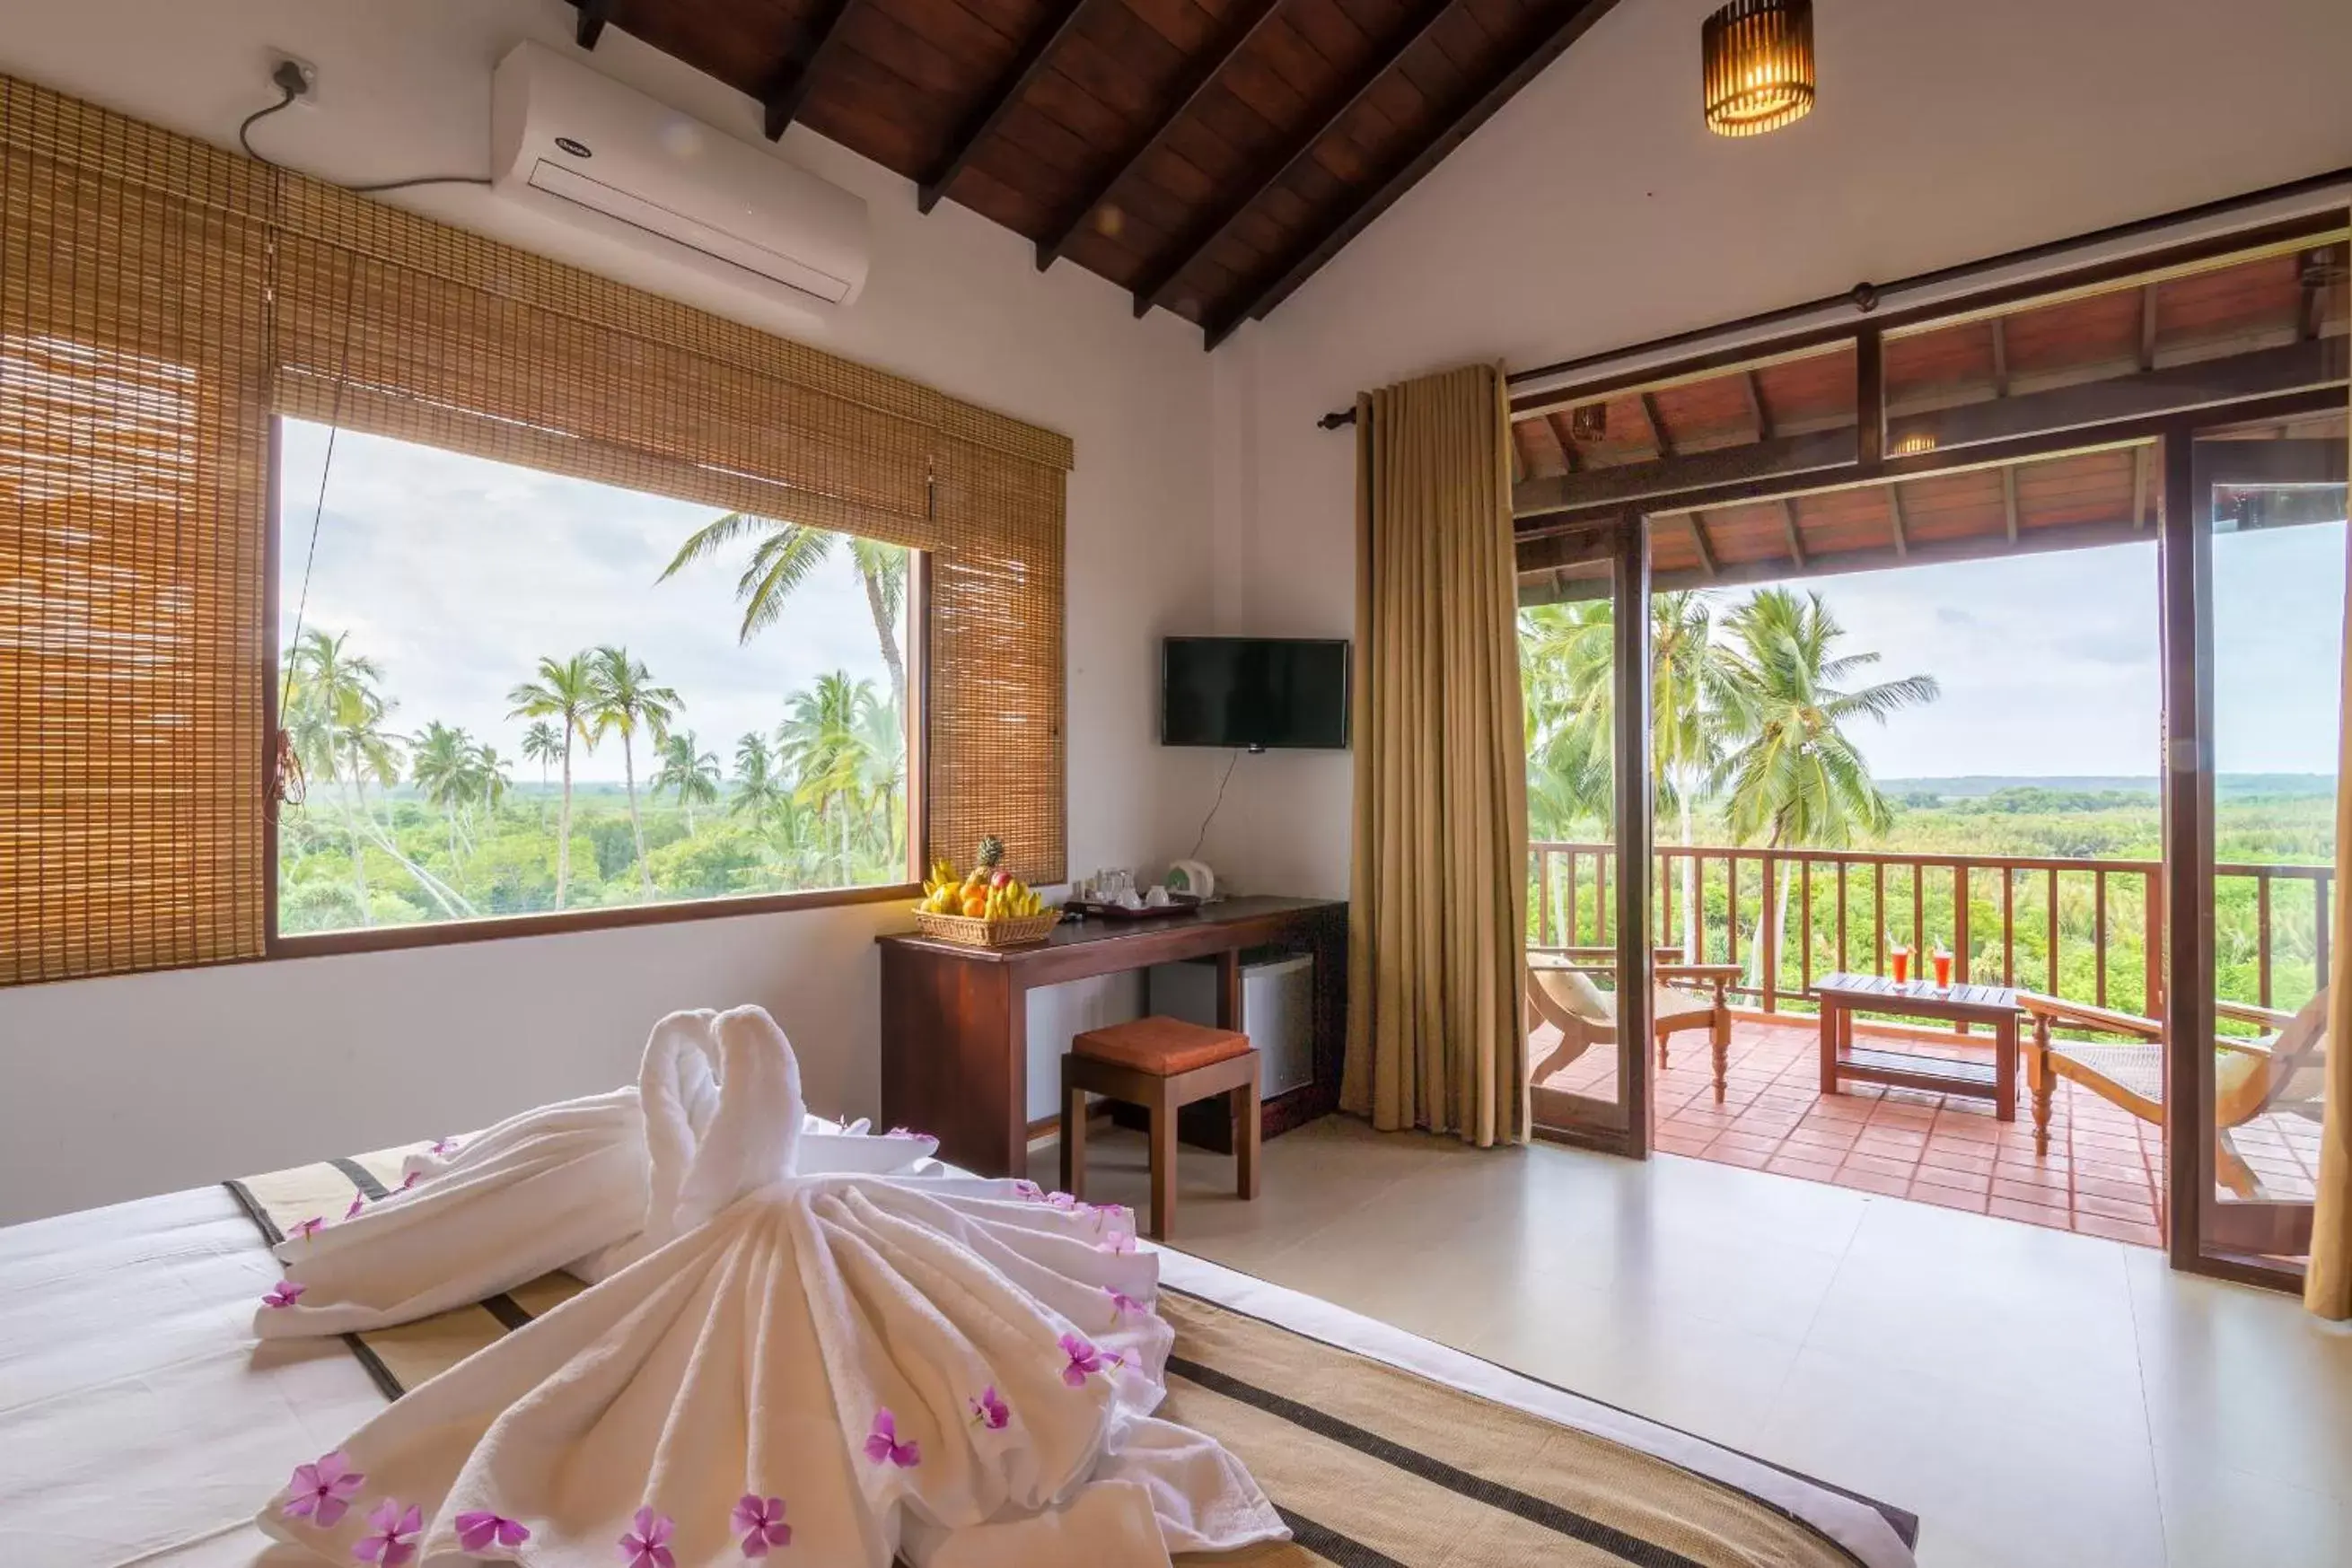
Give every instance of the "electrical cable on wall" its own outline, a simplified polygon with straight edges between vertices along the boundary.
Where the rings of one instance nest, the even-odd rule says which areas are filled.
[[[289,168],[260,153],[253,145],[248,133],[259,120],[284,110],[303,96],[310,86],[301,67],[289,60],[280,62],[270,78],[282,92],[279,101],[249,114],[237,128],[237,139],[246,154],[273,170]],[[328,181],[352,193],[373,193],[436,184],[460,184],[488,187],[492,183],[490,177],[439,173],[357,185]]]
[[[1197,858],[1204,843],[1210,826],[1221,805],[1233,773],[1242,754],[1242,748],[1236,747],[1233,752],[1228,767],[1223,777],[1214,800],[1202,825],[1198,835],[1188,858]]]

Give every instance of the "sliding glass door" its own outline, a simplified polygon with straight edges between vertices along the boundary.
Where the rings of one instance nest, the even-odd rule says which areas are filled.
[[[2173,1254],[2184,1266],[2270,1278],[2299,1275],[2309,1248],[2321,1124],[2325,1000],[2335,898],[2336,800],[2345,611],[2347,417],[2339,409],[2198,432],[2188,453],[2189,580],[2196,615],[2194,687],[2183,696],[2204,718],[2194,739],[2209,764],[2174,791],[2193,861],[2174,885],[2204,917],[2175,936],[2176,974],[2192,977],[2173,1000],[2172,1103],[2183,1111],[2172,1146]]]
[[[1642,515],[1631,515],[1522,549],[1520,623],[1529,740],[1528,975],[1525,1008],[1533,1123],[1541,1134],[1641,1157],[1648,1152],[1648,1057],[1643,1047],[1651,1030],[1651,832],[1648,527]]]

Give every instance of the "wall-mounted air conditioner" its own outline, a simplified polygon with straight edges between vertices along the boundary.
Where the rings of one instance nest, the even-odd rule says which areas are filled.
[[[646,255],[679,265],[720,282],[823,317],[855,301],[866,277],[870,247],[869,214],[863,199],[531,42],[510,50],[495,71],[493,97],[492,183],[498,193]]]

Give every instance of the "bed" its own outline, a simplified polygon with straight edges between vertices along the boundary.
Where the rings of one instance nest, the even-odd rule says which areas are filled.
[[[1907,1515],[1312,1299],[1171,1249],[1162,1253],[1163,1310],[1179,1330],[1166,1414],[1210,1431],[1242,1456],[1294,1529],[1295,1542],[1213,1560],[1265,1568],[1502,1563],[1844,1563],[1898,1568],[1911,1563],[1917,1522]],[[255,1342],[249,1328],[254,1300],[275,1281],[273,1196],[340,1182],[363,1192],[399,1170],[399,1150],[0,1229],[0,1559],[13,1568],[289,1564],[307,1560],[266,1539],[249,1521],[294,1463],[326,1450],[401,1390],[454,1363],[475,1342],[555,1307],[571,1285],[551,1280],[442,1320],[363,1338]]]

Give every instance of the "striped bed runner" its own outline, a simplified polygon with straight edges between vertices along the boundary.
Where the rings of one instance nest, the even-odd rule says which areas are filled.
[[[1550,1422],[1179,1291],[1163,1291],[1160,1310],[1176,1331],[1161,1416],[1213,1436],[1241,1458],[1294,1531],[1293,1542],[1181,1562],[1257,1568],[1525,1568],[1536,1564],[1624,1568],[1853,1568],[1843,1549],[1756,1498],[1607,1439]],[[394,1398],[586,1288],[560,1272],[432,1319],[344,1338],[387,1397]],[[226,1184],[271,1245],[306,1217],[340,1217],[356,1194],[373,1199],[399,1183],[402,1160],[422,1145],[258,1176]]]

